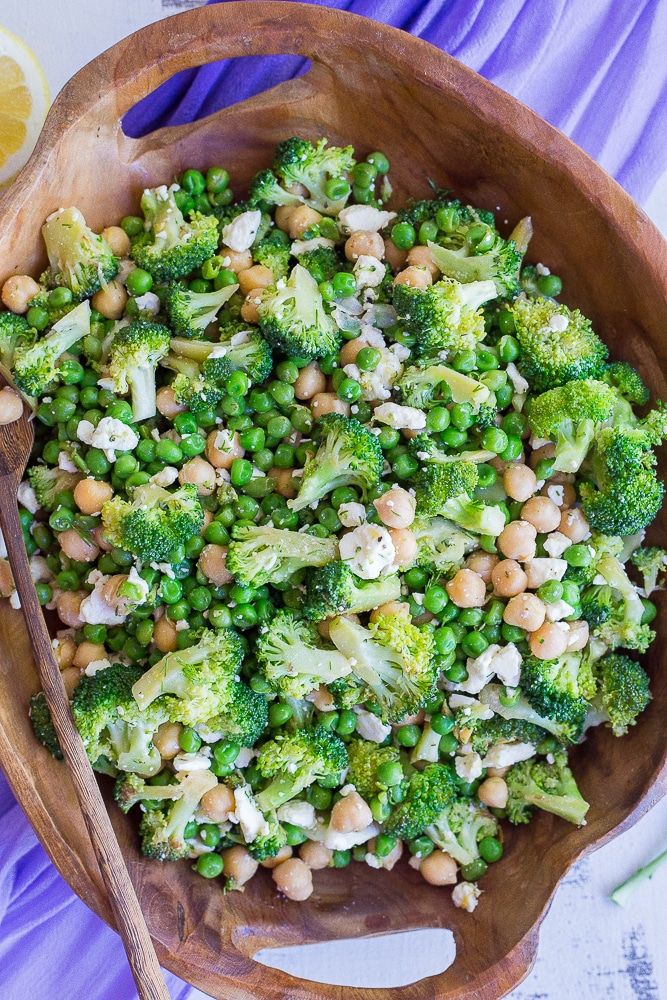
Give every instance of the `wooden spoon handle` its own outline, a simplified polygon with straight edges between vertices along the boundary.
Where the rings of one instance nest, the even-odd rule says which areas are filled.
[[[71,775],[81,809],[108,894],[117,929],[123,942],[141,1000],[170,1000],[150,935],[112,826],[96,779],[75,726],[58,666],[54,657],[50,638],[36,593],[22,537],[16,501],[16,489],[11,477],[3,477],[0,481],[0,520],[12,571],[32,645],[34,658],[63,754]]]

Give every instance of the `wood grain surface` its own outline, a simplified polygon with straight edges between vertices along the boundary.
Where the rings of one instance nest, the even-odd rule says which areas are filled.
[[[510,228],[523,214],[532,213],[537,235],[530,252],[564,277],[568,301],[588,313],[617,356],[635,362],[656,392],[664,396],[667,273],[663,239],[631,199],[579,149],[521,105],[430,45],[365,19],[306,5],[256,2],[196,9],[148,27],[102,55],[77,75],[57,99],[30,164],[0,203],[0,280],[12,271],[38,270],[43,260],[38,235],[44,216],[61,204],[76,203],[97,228],[134,209],[142,187],[163,181],[185,167],[224,163],[241,183],[266,161],[276,141],[293,132],[353,143],[361,153],[384,147],[392,157],[392,179],[399,198],[426,193],[428,176],[449,184],[464,198],[495,210]],[[592,803],[588,826],[577,830],[544,813],[527,830],[507,830],[505,858],[484,879],[485,896],[473,919],[452,907],[448,894],[428,886],[404,864],[388,875],[357,864],[346,870],[317,872],[315,895],[303,905],[275,898],[266,872],[251,882],[245,893],[224,895],[182,865],[157,865],[138,856],[134,823],[114,810],[111,814],[162,962],[215,997],[362,1000],[495,1000],[517,984],[533,962],[539,925],[558,881],[577,858],[638,818],[665,790],[667,775],[662,720],[667,702],[664,642],[651,652],[654,701],[639,726],[621,742],[598,730],[573,759],[582,790]],[[63,785],[62,768],[33,742],[25,712],[36,681],[22,615],[4,607],[0,616],[0,761],[56,864],[75,890],[106,919],[111,917],[72,788]],[[449,926],[457,937],[458,959],[446,973],[410,987],[389,991],[329,987],[295,980],[258,966],[250,957],[261,947],[366,935],[419,926]],[[161,130],[141,140],[126,139],[118,122],[126,109],[177,70],[221,57],[297,52],[314,60],[308,74],[191,126]]]

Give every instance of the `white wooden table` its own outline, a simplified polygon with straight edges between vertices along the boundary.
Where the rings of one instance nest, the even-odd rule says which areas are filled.
[[[563,882],[543,926],[539,955],[533,972],[511,996],[513,1000],[660,1000],[667,995],[667,971],[666,924],[667,868],[636,892],[631,905],[623,911],[607,900],[609,890],[636,867],[664,849],[667,842],[667,798],[631,830],[577,865]],[[0,22],[27,41],[42,62],[54,95],[72,74],[88,60],[135,29],[184,8],[197,5],[200,0],[23,0],[15,5],[5,0],[0,5]],[[667,233],[667,178],[663,178],[645,208]]]

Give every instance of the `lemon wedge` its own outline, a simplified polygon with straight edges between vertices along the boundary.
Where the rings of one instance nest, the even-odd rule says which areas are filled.
[[[31,49],[17,36],[0,26],[0,186],[7,184],[27,161],[33,149],[44,121],[50,102],[48,83],[40,64]]]

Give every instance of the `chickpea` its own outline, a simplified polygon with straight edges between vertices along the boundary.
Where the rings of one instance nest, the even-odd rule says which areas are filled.
[[[99,514],[104,503],[112,498],[114,491],[109,483],[89,478],[84,478],[77,483],[73,491],[74,500],[82,513],[87,515]]]
[[[506,559],[497,563],[492,574],[492,582],[496,593],[503,597],[513,597],[525,591],[528,584],[528,579],[527,575],[518,562],[512,559]]]
[[[422,708],[418,712],[403,716],[400,720],[400,722],[393,724],[398,728],[399,728],[405,725],[421,725],[423,722],[426,714]]]
[[[396,247],[391,239],[384,239],[384,245],[385,251],[384,255],[385,259],[394,272],[398,272],[405,267],[407,260],[407,252]]]
[[[106,658],[107,652],[103,644],[84,641],[78,647],[73,659],[73,665],[79,669],[83,669],[93,662]]]
[[[499,556],[479,550],[471,554],[465,561],[465,567],[471,570],[479,575],[487,585],[492,582],[492,575],[494,568],[499,563]]]
[[[505,623],[519,627],[529,632],[535,631],[541,627],[545,618],[545,605],[536,595],[529,593],[522,593],[509,599],[504,611],[503,618]]]
[[[274,867],[272,876],[278,890],[289,899],[295,901],[304,901],[313,893],[313,885],[311,869],[299,858],[291,858]]]
[[[0,596],[7,599],[13,592],[15,588],[13,577],[10,565],[7,559],[2,558],[0,561]]]
[[[200,533],[203,536],[204,533],[209,524],[214,520],[212,511],[204,510],[204,516]]]
[[[482,803],[490,808],[497,808],[501,809],[505,808],[508,798],[508,788],[505,781],[502,777],[495,776],[491,777],[487,777],[479,786],[477,794],[479,799]]]
[[[224,265],[227,269],[232,271],[238,275],[242,271],[249,269],[253,266],[252,254],[250,250],[238,251],[225,247],[220,251],[224,261],[229,261]]]
[[[165,722],[160,725],[153,739],[154,745],[164,760],[171,760],[181,752],[179,739],[182,729],[181,723]],[[159,621],[164,621],[167,619],[162,619]]]
[[[205,793],[201,801],[201,809],[212,822],[219,823],[225,822],[228,818],[230,813],[234,811],[236,803],[233,792],[228,786],[223,783],[219,784]]]
[[[22,415],[23,411],[23,404],[19,395],[9,387],[5,386],[0,392],[0,425],[4,425],[12,423],[19,419]]]
[[[403,488],[397,486],[392,488],[373,502],[382,523],[391,528],[408,528],[414,521],[416,504],[415,497]]]
[[[155,622],[153,638],[156,646],[159,651],[164,653],[176,651],[177,647],[177,639],[178,633],[174,622],[164,617]]]
[[[430,884],[436,886],[452,885],[456,883],[458,875],[458,866],[452,857],[442,850],[436,849],[426,857],[422,859],[419,867],[420,875]]]
[[[320,213],[306,205],[299,205],[294,210],[289,218],[288,231],[290,238],[294,240],[300,239],[307,230],[321,221],[322,217]]]
[[[558,563],[553,563],[548,559],[541,559],[528,560],[524,565],[524,569],[527,577],[527,588],[535,590],[549,580],[560,580],[562,573]]]
[[[415,536],[409,528],[390,528],[389,532],[395,551],[395,565],[401,568],[409,566],[414,562],[417,554],[417,542]]]
[[[60,593],[56,599],[56,607],[57,613],[60,619],[67,627],[78,628],[82,626],[83,621],[80,615],[80,606],[82,601],[88,594],[84,591],[68,591]]]
[[[361,337],[357,337],[344,343],[339,354],[340,363],[341,367],[354,363],[359,352],[366,347],[368,347],[368,343]]]
[[[330,639],[330,623],[331,619],[326,619],[317,623],[316,627],[319,634],[322,638],[326,639]]]
[[[118,280],[110,280],[107,285],[94,294],[91,300],[92,307],[97,310],[100,314],[106,318],[115,320],[120,319],[123,313],[128,297],[127,293],[123,285]]]
[[[207,435],[206,456],[211,465],[217,468],[230,469],[234,460],[242,457],[246,453],[240,444],[238,432],[213,430]]]
[[[76,667],[68,667],[61,672],[61,676],[66,693],[70,700],[72,696],[81,679],[81,673]]]
[[[394,284],[403,284],[413,288],[424,290],[432,284],[432,277],[430,271],[425,268],[412,266],[409,266],[398,273],[394,279]]]
[[[569,623],[569,631],[567,648],[568,652],[578,651],[584,648],[589,640],[589,624],[584,620],[574,621]]]
[[[496,540],[499,549],[507,558],[522,561],[534,558],[536,550],[536,539],[537,531],[533,524],[524,520],[519,520],[508,523]]]
[[[58,535],[58,542],[63,553],[68,557],[76,561],[83,562],[92,562],[96,560],[99,554],[99,550],[97,546],[83,538],[74,528],[63,532]]]
[[[275,211],[275,225],[281,230],[285,232],[289,232],[290,220],[297,206],[291,205],[287,205],[283,206],[278,206]]]
[[[509,465],[505,470],[503,476],[503,484],[506,492],[510,498],[516,501],[524,502],[530,498],[535,492],[537,488],[537,479],[535,473],[529,466],[520,463]]]
[[[329,867],[333,856],[333,851],[326,847],[322,844],[315,841],[305,841],[301,846],[299,850],[299,855],[302,861],[312,870],[320,870]]]
[[[113,254],[120,258],[125,258],[129,256],[131,245],[130,239],[122,228],[118,226],[110,226],[103,229],[101,236],[107,243],[111,249]]]
[[[12,275],[4,282],[0,296],[3,305],[12,312],[19,314],[23,314],[27,312],[30,300],[40,292],[40,285],[29,275]]]
[[[439,276],[440,270],[434,261],[432,255],[431,250],[425,246],[418,245],[412,247],[407,254],[407,261],[408,265],[425,269],[429,271],[433,280]]]
[[[248,882],[256,873],[259,866],[257,861],[253,858],[245,847],[241,845],[236,845],[221,852],[224,864],[224,870],[226,875],[233,880],[235,885],[241,886]]]
[[[538,533],[547,533],[556,529],[560,523],[561,511],[547,496],[532,496],[523,506],[521,512],[522,519],[532,524]]]
[[[363,798],[356,791],[352,791],[337,801],[331,810],[330,825],[332,829],[344,833],[355,832],[363,830],[372,822],[372,814],[370,808]]]
[[[529,639],[529,645],[532,653],[537,659],[548,660],[555,659],[561,656],[568,649],[569,631],[566,625],[556,622],[550,622],[546,621],[540,628],[532,632]]]
[[[294,384],[295,398],[299,400],[308,400],[320,393],[324,392],[326,385],[326,378],[320,369],[318,363],[313,361],[299,371],[299,374]]]
[[[410,619],[410,609],[408,603],[395,600],[386,603],[375,609],[370,614],[370,622],[374,623],[378,618],[389,615]]]
[[[293,854],[292,846],[284,845],[276,855],[261,862],[261,866],[268,869],[272,869],[274,868],[286,860],[291,858]]]
[[[54,653],[58,666],[61,671],[72,665],[77,648],[75,642],[69,637],[58,641],[57,645],[54,648]]]
[[[274,483],[274,491],[287,499],[292,499],[297,495],[298,489],[297,482],[293,476],[293,469],[283,469],[275,468],[270,469],[268,475]]]
[[[348,238],[345,244],[344,250],[346,258],[350,261],[355,261],[361,256],[372,256],[381,261],[384,255],[385,244],[379,233],[361,230],[351,234]]]
[[[590,537],[591,532],[586,518],[582,511],[578,508],[573,508],[562,513],[558,527],[560,532],[570,538],[573,543],[579,543]]]
[[[330,413],[338,413],[348,417],[350,413],[350,404],[340,399],[332,392],[318,392],[311,398],[311,411],[314,418],[318,418]]]
[[[92,530],[91,535],[101,552],[110,552],[113,547],[106,539],[104,533],[104,528],[101,524]]]
[[[174,391],[170,386],[166,386],[159,389],[157,393],[156,400],[157,410],[170,421],[177,415],[185,411],[187,406],[177,403],[175,399]]]
[[[464,608],[481,607],[486,599],[486,584],[479,574],[468,568],[459,569],[451,580],[447,582],[445,588],[451,600],[456,606]]]
[[[185,484],[190,483],[196,485],[200,496],[210,496],[215,490],[216,482],[215,471],[212,465],[200,457],[196,456],[188,461],[181,467],[178,478],[181,484]]]
[[[229,583],[232,579],[232,575],[226,567],[227,547],[216,544],[209,544],[204,547],[199,557],[197,566],[205,576],[218,587]]]
[[[273,272],[266,266],[260,264],[256,264],[238,273],[238,280],[241,293],[246,294],[257,289],[262,289],[273,283],[274,279]]]
[[[241,308],[241,316],[244,321],[253,324],[259,323],[259,311],[258,307],[261,300],[260,296],[255,290],[247,295]]]
[[[550,443],[532,451],[529,458],[530,467],[534,470],[542,459],[554,459],[556,451],[555,444]]]
[[[291,194],[296,195],[301,198],[305,198],[309,196],[308,188],[299,182],[296,182],[284,185],[286,191]]]

